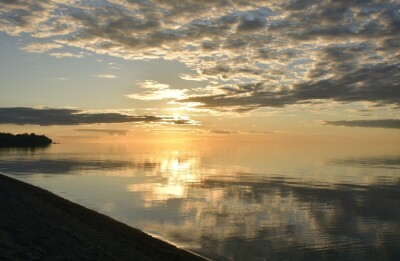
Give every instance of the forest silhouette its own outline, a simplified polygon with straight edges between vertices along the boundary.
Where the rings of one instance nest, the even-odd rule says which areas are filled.
[[[51,144],[52,140],[46,136],[44,135],[37,135],[33,133],[29,134],[28,133],[20,134],[16,134],[16,135],[9,133],[0,133],[0,147],[45,147]]]

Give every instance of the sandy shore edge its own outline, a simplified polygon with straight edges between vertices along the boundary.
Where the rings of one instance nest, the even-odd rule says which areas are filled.
[[[208,260],[195,254],[178,248],[168,243],[155,238],[139,230],[117,221],[109,217],[62,198],[45,190],[1,174],[0,176],[0,259],[5,260],[142,260]]]

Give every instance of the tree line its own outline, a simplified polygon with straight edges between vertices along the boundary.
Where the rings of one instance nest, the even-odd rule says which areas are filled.
[[[44,135],[37,135],[33,133],[29,134],[28,133],[20,134],[16,134],[16,135],[9,133],[0,133],[0,147],[44,147],[50,145],[52,142],[52,140]]]

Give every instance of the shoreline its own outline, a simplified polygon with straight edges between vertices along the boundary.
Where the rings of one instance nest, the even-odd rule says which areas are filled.
[[[181,249],[167,242],[163,241],[102,214],[60,197],[48,191],[12,178],[0,173],[0,258],[7,260],[58,260],[62,259],[67,260],[172,260],[209,260],[193,252]]]

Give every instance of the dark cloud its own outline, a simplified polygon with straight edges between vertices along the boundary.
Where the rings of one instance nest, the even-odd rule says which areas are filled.
[[[255,109],[262,107],[283,107],[289,105],[298,104],[315,100],[332,100],[340,102],[358,102],[365,101],[384,104],[394,104],[398,105],[400,102],[400,65],[394,65],[382,63],[354,69],[347,73],[334,75],[332,78],[313,81],[307,81],[294,85],[292,89],[286,89],[274,91],[268,89],[263,83],[249,84],[244,84],[233,87],[223,87],[225,94],[205,96],[194,96],[180,101],[182,102],[199,102],[204,107],[216,108],[221,107],[242,107]]]
[[[246,12],[242,14],[241,15],[239,23],[236,29],[240,32],[246,32],[258,30],[266,28],[267,20],[266,22],[266,17],[270,15],[271,15],[271,11],[266,8],[262,8],[252,12]]]
[[[245,131],[244,133],[259,134],[274,134],[274,132],[270,131]]]
[[[236,131],[220,130],[210,130],[210,133],[217,134],[233,134],[240,133]]]
[[[83,132],[87,132],[104,133],[108,133],[110,135],[119,135],[124,136],[130,131],[128,130],[110,129],[76,129],[73,131]]]
[[[223,48],[226,49],[238,49],[246,47],[249,43],[246,38],[228,38],[224,43]]]
[[[234,134],[273,134],[273,132],[267,131],[239,131],[221,130],[211,130],[208,132],[215,134],[221,134],[225,135]]]
[[[152,116],[142,115],[135,115],[135,116],[118,113],[90,113],[75,109],[60,109],[48,108],[40,109],[20,107],[14,108],[0,108],[0,124],[31,125],[39,125],[43,126],[56,125],[81,125],[86,124],[109,123],[161,123],[184,124],[191,124],[191,120],[178,119],[171,117]]]
[[[324,124],[327,125],[337,126],[354,127],[359,127],[380,128],[400,129],[400,119],[379,119],[375,120],[360,120],[340,121],[325,121]]]
[[[339,74],[329,79],[316,81],[305,82],[297,85],[293,92],[295,98],[302,100],[311,99],[329,99],[346,102],[367,101],[380,103],[399,104],[400,90],[399,86],[400,80],[400,66],[384,63],[380,63],[378,64],[366,65],[366,66],[352,70],[347,73],[341,75]]]
[[[300,0],[288,5],[289,14],[284,20],[284,25],[294,27],[298,29],[289,32],[289,35],[298,39],[304,39],[325,38],[330,39],[334,37],[345,37],[364,38],[379,37],[396,34],[399,30],[399,23],[400,19],[398,14],[399,6],[399,2],[387,0],[347,1],[316,1]]]

